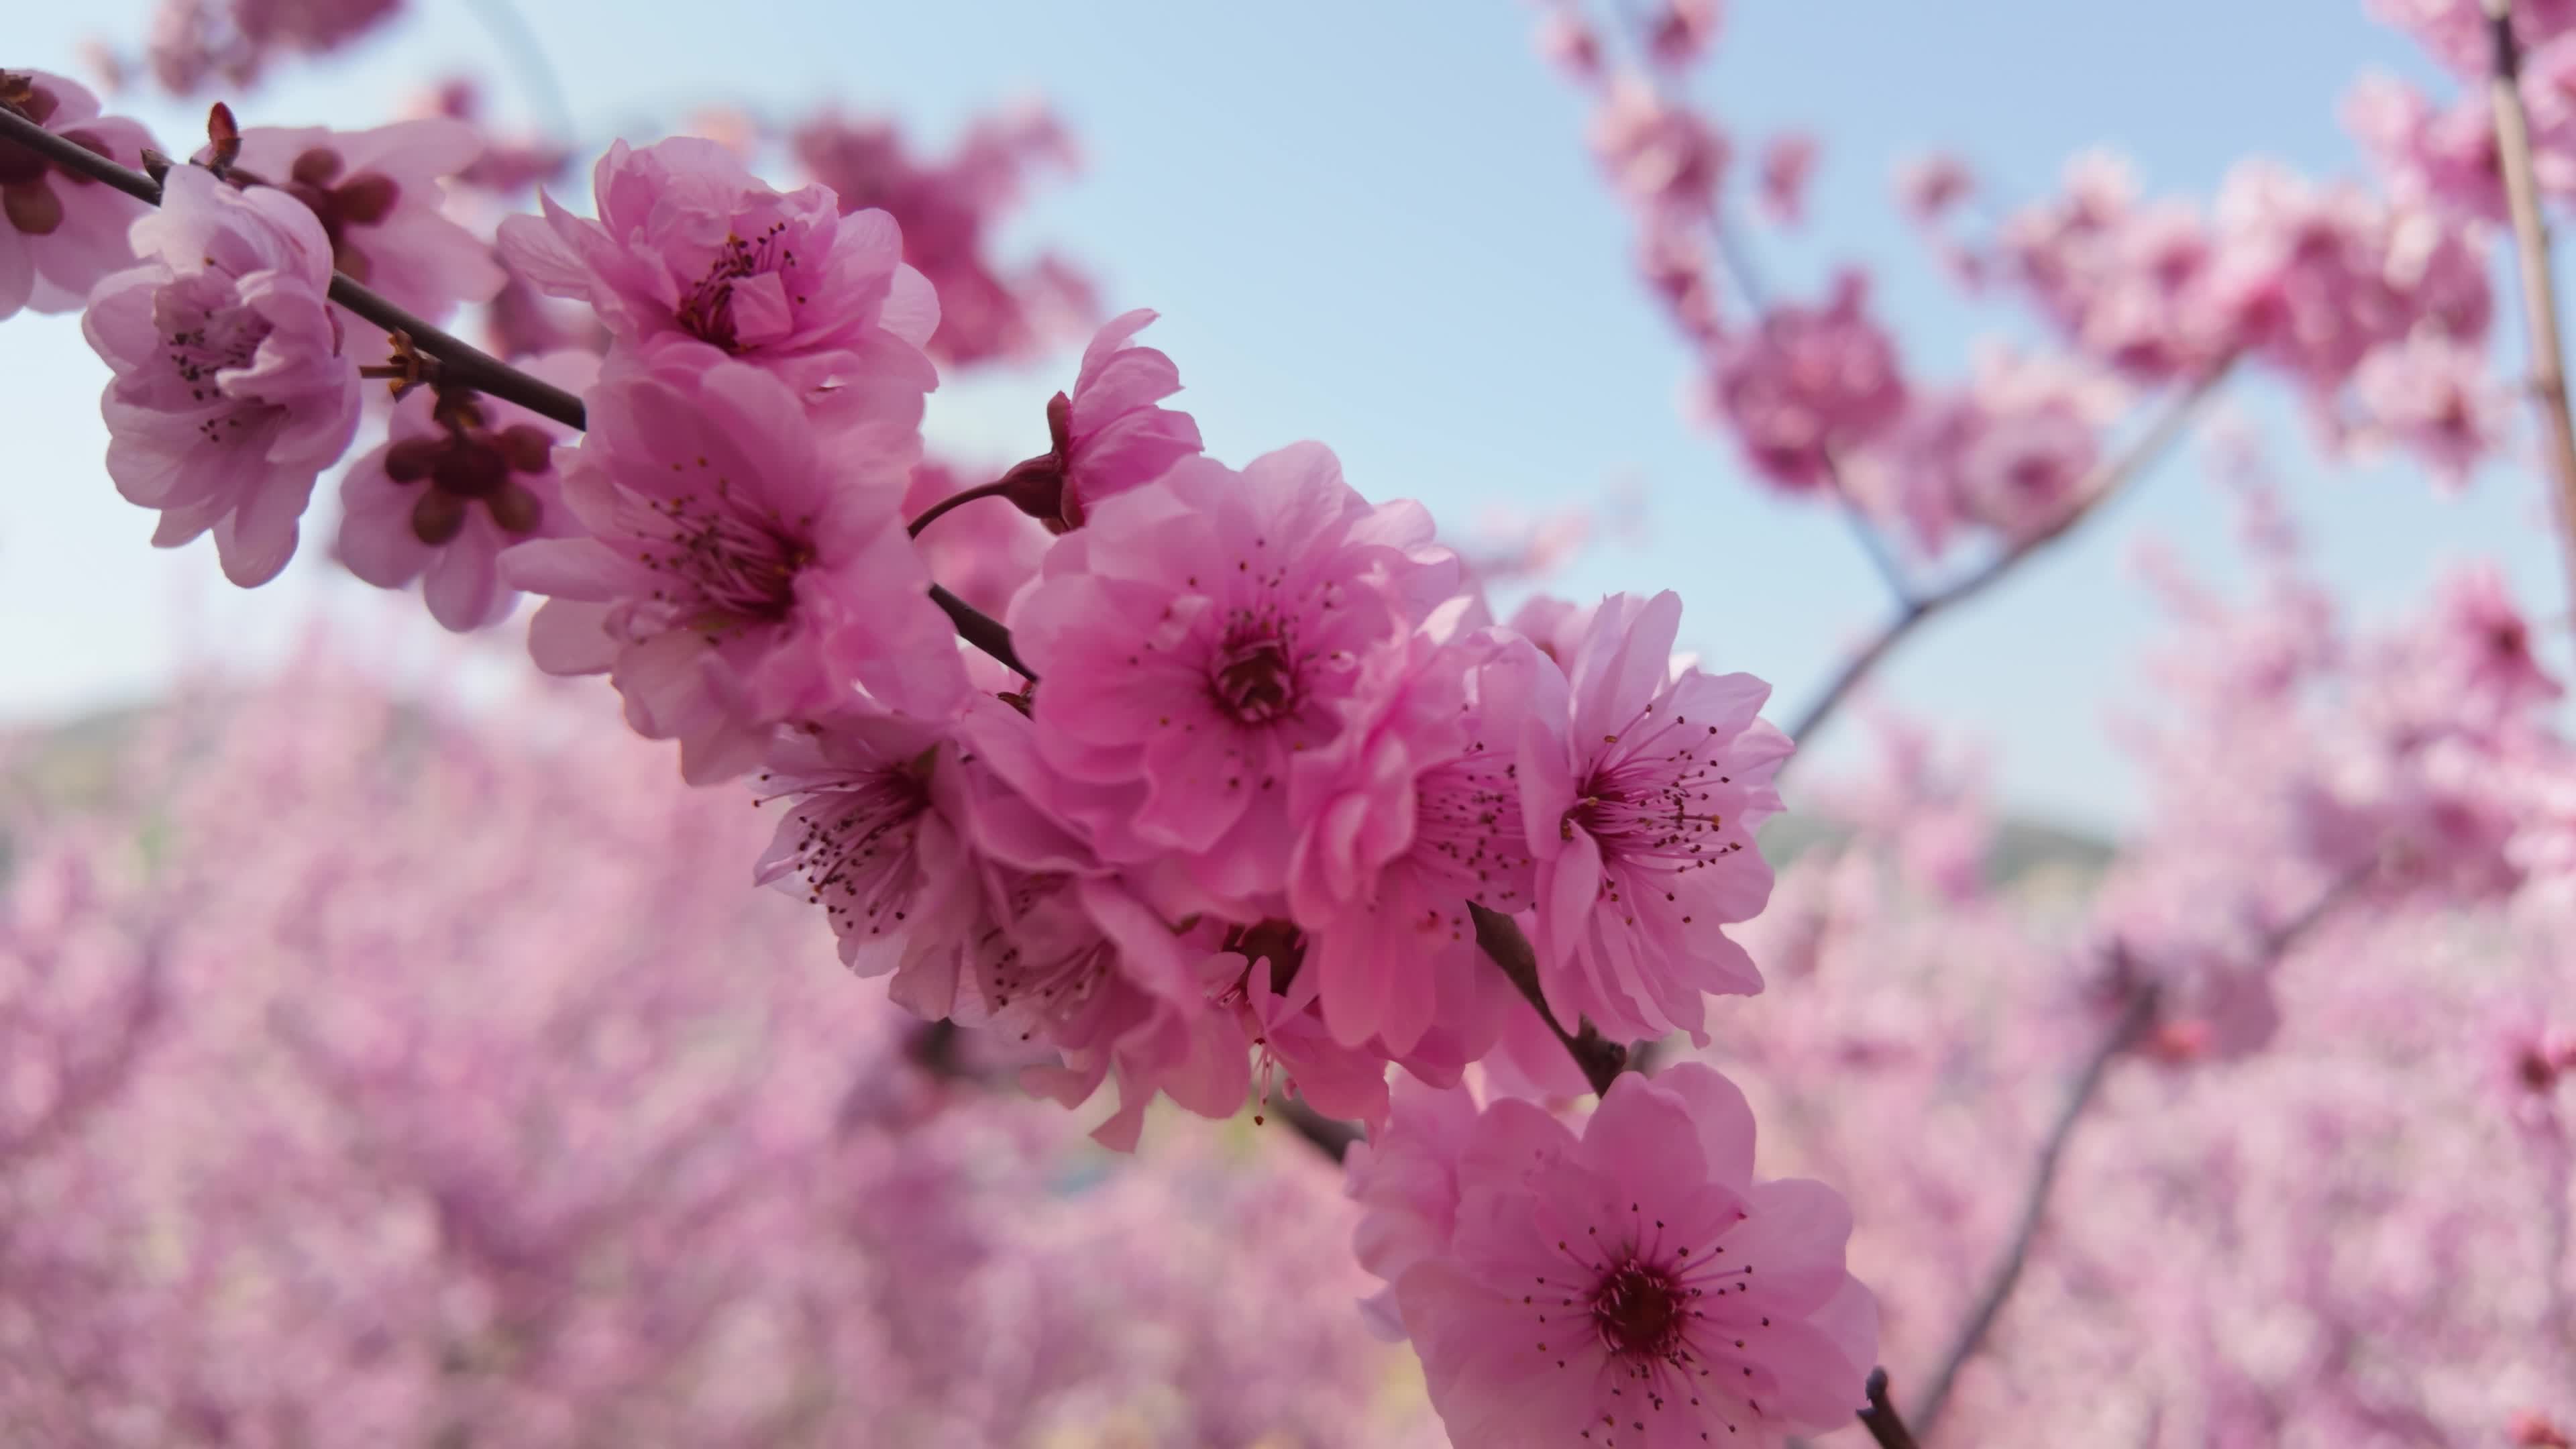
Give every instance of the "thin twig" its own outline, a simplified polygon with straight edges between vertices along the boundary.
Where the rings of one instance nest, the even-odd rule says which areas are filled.
[[[2075,1126],[2095,1098],[2111,1062],[2143,1033],[2154,1017],[2158,995],[2152,983],[2135,982],[2130,997],[2082,1066],[2037,1156],[2012,1234],[1984,1289],[1960,1325],[1912,1418],[1924,1436],[1930,1437],[1965,1363],[1977,1353],[2018,1281],[2041,1226],[2066,1147]],[[2269,969],[2376,872],[2375,860],[2337,879],[2304,909],[2266,935],[2260,949],[2263,969]]]
[[[1934,616],[1971,599],[2012,573],[2031,557],[2069,533],[2127,487],[2185,433],[2198,412],[2233,368],[2234,354],[2217,362],[2171,399],[2165,410],[2125,452],[2097,468],[2078,490],[2077,501],[2055,521],[2012,545],[1975,572],[1903,608],[1845,662],[1818,698],[1800,716],[1789,734],[1803,747],[1895,646]]]
[[[1859,1419],[1881,1449],[1919,1449],[1918,1442],[1889,1399],[1887,1373],[1883,1367],[1872,1369],[1866,1381],[1867,1407],[1859,1411]]]
[[[330,298],[354,314],[384,329],[390,338],[407,339],[410,349],[438,361],[442,383],[499,398],[576,429],[586,429],[586,412],[581,398],[512,366],[413,315],[349,277],[335,272],[329,285]],[[162,203],[162,188],[152,177],[126,168],[50,131],[0,103],[0,138],[21,144],[64,166],[155,206]],[[1037,677],[1017,656],[1005,627],[935,583],[929,590],[932,601],[951,617],[961,638],[1031,680]]]
[[[443,381],[501,398],[576,429],[586,426],[581,398],[514,368],[408,312],[349,277],[334,272],[329,288],[330,299],[391,335],[408,337],[414,349],[439,360]],[[0,136],[43,154],[48,160],[156,206],[162,202],[161,186],[149,176],[122,166],[0,104]]]
[[[2576,420],[2571,420],[2546,223],[2541,215],[2527,119],[2519,89],[2520,51],[2512,26],[2512,0],[2483,0],[2492,38],[2491,95],[2498,149],[2518,255],[2529,364],[2529,388],[2546,436],[2543,459],[2550,477],[2572,589],[2576,589]]]
[[[963,504],[985,498],[1003,496],[1008,492],[1012,480],[1005,478],[962,490],[938,501],[910,522],[907,533],[916,538],[934,521]]]
[[[1570,1032],[1558,1022],[1546,1001],[1538,979],[1536,954],[1527,938],[1511,918],[1472,902],[1467,905],[1475,924],[1479,946],[1526,999],[1574,1061],[1596,1093],[1605,1094],[1627,1063],[1627,1047],[1603,1037],[1589,1021],[1583,1021],[1578,1032]]]
[[[2012,1234],[1985,1287],[1962,1322],[1912,1417],[1928,1437],[1942,1413],[1961,1368],[1976,1353],[2017,1284],[2040,1226],[2072,1131],[2095,1097],[2112,1060],[2132,1042],[2153,1017],[2156,997],[2152,988],[2140,987],[2102,1036],[2073,1082],[2038,1154]]]

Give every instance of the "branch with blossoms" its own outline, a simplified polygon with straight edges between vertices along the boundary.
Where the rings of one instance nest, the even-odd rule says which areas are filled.
[[[544,595],[528,643],[547,673],[606,673],[638,734],[677,743],[682,778],[706,786],[751,776],[784,818],[756,873],[819,906],[849,964],[922,1018],[986,1025],[1052,1051],[1023,1081],[1073,1106],[1116,1079],[1119,1106],[1094,1136],[1128,1149],[1157,1097],[1214,1117],[1279,1092],[1398,1141],[1389,1068],[1477,1110],[1460,1079],[1534,1023],[1603,1103],[1588,1128],[1523,1158],[1550,1178],[1520,1209],[1559,1222],[1565,1194],[1615,1160],[1627,1213],[1595,1223],[1560,1292],[1582,1329],[1552,1348],[1568,1433],[1590,1420],[1604,1368],[1670,1386],[1631,1411],[1702,1428],[1830,1428],[1858,1404],[1876,1315],[1819,1222],[1848,1211],[1819,1183],[1755,1183],[1742,1097],[1705,1066],[1629,1075],[1622,1041],[1704,1029],[1708,995],[1750,994],[1761,978],[1724,929],[1757,911],[1770,874],[1752,847],[1790,741],[1758,717],[1768,688],[1750,676],[1671,668],[1680,600],[1616,595],[1549,649],[1490,618],[1419,505],[1367,503],[1320,444],[1297,444],[1233,469],[1206,456],[1170,358],[1135,341],[1150,311],[1102,327],[1046,415],[1047,448],[987,486],[911,500],[941,296],[904,258],[895,221],[816,187],[780,193],[710,142],[612,146],[596,173],[596,221],[557,207],[501,221],[498,253],[512,275],[594,312],[608,355],[506,365],[434,325],[463,295],[428,180],[333,136],[238,128],[219,106],[199,160],[146,177],[94,152],[67,83],[30,74],[0,140],[49,173],[160,207],[130,217],[130,256],[91,254],[85,333],[108,364],[109,473],[129,499],[160,510],[165,547],[211,532],[230,577],[257,585],[286,565],[315,479],[354,439],[362,379],[395,383],[388,442],[350,465],[340,554],[360,577],[395,586],[420,577],[434,617],[460,632],[499,622],[520,590]],[[1496,1401],[1490,1353],[1456,1353],[1458,1326],[1490,1320],[1466,1243],[1416,1265],[1448,1276],[1400,1311],[1453,1423]],[[998,621],[932,582],[922,549],[964,527],[967,503],[1024,516],[1052,538]],[[336,306],[388,330],[389,362],[348,356]],[[1518,1098],[1492,1102],[1494,1130],[1521,1130]]]

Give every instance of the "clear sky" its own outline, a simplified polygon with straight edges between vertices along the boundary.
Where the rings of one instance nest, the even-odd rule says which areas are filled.
[[[820,102],[894,114],[934,143],[977,110],[1032,92],[1050,99],[1086,148],[1086,172],[1040,193],[1004,248],[1055,247],[1093,271],[1109,311],[1151,305],[1212,450],[1233,462],[1300,437],[1326,440],[1364,493],[1422,498],[1455,534],[1495,507],[1540,513],[1633,478],[1647,490],[1643,536],[1594,547],[1553,584],[1570,595],[1676,587],[1688,603],[1682,642],[1713,665],[1763,674],[1794,709],[1884,606],[1881,589],[1834,517],[1759,494],[1723,443],[1679,414],[1685,356],[1630,276],[1630,224],[1595,179],[1579,101],[1531,51],[1531,11],[1503,0],[1313,0],[1299,5],[743,0],[725,7],[646,0],[519,0],[561,80],[585,144],[658,136],[710,101],[784,119]],[[2361,163],[2334,119],[2345,86],[2365,66],[2426,73],[2406,39],[2368,23],[2357,0],[1733,0],[1722,51],[1698,88],[1744,136],[1807,128],[1826,144],[1803,233],[1750,232],[1776,289],[1809,290],[1840,261],[1867,262],[1917,376],[1959,376],[1974,338],[2020,324],[1953,297],[1887,203],[1890,165],[1932,144],[1964,154],[2010,199],[2050,189],[2067,154],[2100,143],[2133,156],[2151,188],[2208,194],[2235,158],[2262,151],[2309,173],[2350,172]],[[378,617],[372,600],[310,545],[283,581],[245,597],[222,585],[209,545],[150,551],[151,515],[119,501],[103,472],[94,398],[106,374],[68,319],[19,318],[0,330],[7,465],[0,511],[0,717],[36,718],[149,694],[187,657],[268,658],[318,618]],[[1984,740],[2005,799],[2021,809],[2084,824],[2135,818],[2136,783],[2102,726],[2111,705],[2149,703],[2131,672],[2157,618],[2124,564],[2137,537],[2154,533],[2228,576],[2227,519],[2202,455],[2184,452],[2080,537],[1972,609],[1928,629],[1883,677],[1883,697]],[[2563,595],[2533,475],[2495,467],[2461,500],[2444,500],[2412,469],[2323,464],[2277,395],[2239,385],[2229,405],[2271,437],[2327,572],[2377,617],[2408,604],[2448,558],[2495,553],[2544,613]],[[434,74],[472,72],[505,107],[519,97],[508,64],[462,0],[412,0],[413,15],[385,37],[324,68],[294,68],[238,106],[245,124],[370,124]],[[1069,378],[1069,359],[933,396],[933,438],[960,459],[1008,462],[1043,446],[1039,403]],[[72,70],[81,40],[140,34],[144,0],[18,7],[0,27],[0,64]],[[137,105],[175,151],[194,139],[179,110]],[[1842,754],[1862,737],[1849,719],[1821,747]]]

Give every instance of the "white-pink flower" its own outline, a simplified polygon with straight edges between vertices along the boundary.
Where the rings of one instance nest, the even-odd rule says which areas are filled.
[[[361,410],[359,377],[326,297],[331,272],[329,244],[309,211],[274,189],[235,190],[199,168],[177,167],[164,182],[164,205],[132,223],[131,241],[142,263],[99,282],[84,321],[85,336],[115,372],[101,403],[110,434],[107,470],[126,499],[163,513],[153,543],[171,548],[212,530],[226,576],[246,588],[272,579],[292,556],[316,476],[349,446]]]
[[[128,228],[149,209],[145,203],[55,163],[25,146],[0,138],[0,320],[25,308],[47,314],[78,309],[97,281],[135,261]],[[24,92],[16,108],[49,131],[124,166],[140,169],[142,150],[152,143],[148,131],[130,118],[101,116],[98,98],[76,82],[45,72],[14,73]]]
[[[353,133],[322,128],[253,127],[240,132],[241,152],[231,174],[279,189],[309,207],[327,235],[336,269],[432,322],[443,320],[461,302],[489,301],[507,280],[484,241],[445,215],[443,180],[469,167],[483,151],[479,132],[463,121],[442,117],[414,119]]]
[[[1535,935],[1542,987],[1562,1022],[1586,1016],[1613,1038],[1657,1037],[1679,1028],[1703,1040],[1704,993],[1751,994],[1761,989],[1760,973],[1722,926],[1752,918],[1767,900],[1773,875],[1754,845],[1754,830],[1781,807],[1772,780],[1793,747],[1780,731],[1757,718],[1769,686],[1751,675],[1672,671],[1671,654],[1682,606],[1668,591],[1646,600],[1622,594],[1605,599],[1567,669],[1570,698],[1552,717],[1535,705],[1517,762],[1525,830],[1537,866]]]
[[[1553,1449],[1573,1443],[1672,1449],[1716,1443],[1776,1447],[1787,1435],[1825,1433],[1849,1423],[1877,1348],[1875,1299],[1844,1267],[1852,1214],[1840,1195],[1817,1181],[1754,1179],[1754,1121],[1742,1093],[1712,1067],[1683,1062],[1652,1078],[1622,1075],[1578,1135],[1531,1102],[1493,1101],[1463,1133],[1458,1111],[1402,1094],[1385,1155],[1361,1158],[1352,1187],[1368,1212],[1358,1235],[1365,1262],[1395,1272],[1394,1308],[1423,1361],[1430,1396],[1455,1442],[1501,1449]]]

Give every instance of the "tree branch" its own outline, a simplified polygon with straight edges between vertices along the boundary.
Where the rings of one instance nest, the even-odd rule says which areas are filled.
[[[1883,1367],[1872,1369],[1866,1382],[1867,1405],[1857,1416],[1881,1449],[1919,1449],[1917,1440],[1890,1401],[1888,1394],[1888,1375]]]
[[[1894,648],[1929,619],[1975,597],[2019,568],[2024,562],[2070,532],[2128,486],[2181,436],[2237,360],[2232,353],[2209,368],[2178,394],[2156,420],[2124,453],[2097,468],[2079,489],[2076,502],[2052,524],[2012,545],[1983,567],[1939,591],[1912,601],[1853,654],[1788,732],[1803,747]]]
[[[349,277],[334,272],[329,289],[331,300],[390,334],[407,336],[416,350],[440,362],[440,380],[509,401],[539,415],[578,429],[586,425],[580,397],[516,369],[403,309]],[[156,206],[162,202],[161,185],[150,176],[129,169],[39,125],[5,105],[0,105],[0,137],[35,150],[52,162]]]
[[[1959,1327],[1913,1417],[1928,1437],[1941,1415],[1963,1364],[1977,1352],[2016,1286],[2043,1219],[2065,1149],[2076,1124],[2094,1099],[2113,1059],[2139,1036],[2153,1016],[2157,994],[2149,987],[2140,987],[2103,1035],[2082,1066],[2039,1151],[2014,1228],[2001,1259],[1991,1271],[1986,1286]]]
[[[1535,951],[1513,919],[1472,902],[1467,905],[1474,922],[1479,946],[1526,999],[1574,1061],[1596,1093],[1605,1094],[1627,1064],[1627,1047],[1604,1038],[1589,1021],[1581,1022],[1579,1032],[1568,1032],[1553,1015],[1539,983]]]
[[[580,397],[513,367],[414,315],[350,278],[335,271],[328,291],[332,300],[393,336],[406,337],[414,350],[439,362],[439,381],[505,400],[575,429],[586,429],[586,411]],[[162,201],[162,187],[153,177],[122,166],[46,129],[0,102],[0,138],[23,145],[59,164],[157,207]],[[1036,676],[1016,655],[1005,627],[935,583],[929,596],[952,619],[962,639],[1034,682]]]
[[[2075,1126],[2096,1095],[2110,1063],[2142,1034],[2154,1017],[2158,994],[2152,983],[2140,983],[2081,1068],[2038,1154],[2012,1235],[1985,1288],[1962,1323],[1913,1416],[1926,1438],[1932,1433],[1964,1364],[1977,1352],[2015,1288],[2041,1225],[2067,1143]],[[2260,951],[2262,970],[2270,968],[2376,872],[2375,861],[2336,880],[2304,909],[2265,935]]]
[[[2512,26],[2512,0],[2483,0],[2492,38],[2491,98],[2499,156],[2517,250],[2529,364],[2529,389],[2546,435],[2543,460],[2550,478],[2572,589],[2576,589],[2576,421],[2571,421],[2546,224],[2540,211],[2527,118],[2519,89],[2520,52]]]

